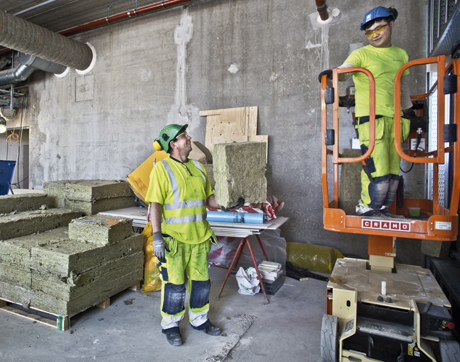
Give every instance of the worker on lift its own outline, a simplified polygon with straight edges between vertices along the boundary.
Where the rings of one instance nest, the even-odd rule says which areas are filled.
[[[373,9],[366,14],[360,28],[364,32],[370,44],[352,52],[339,68],[358,67],[365,68],[371,72],[375,80],[375,146],[361,173],[361,198],[356,209],[357,214],[362,216],[399,217],[392,214],[388,208],[393,203],[399,183],[400,156],[396,152],[394,145],[394,80],[397,72],[408,60],[408,56],[405,50],[392,45],[391,38],[398,12],[393,8],[386,8],[381,6]],[[362,155],[367,152],[369,145],[369,79],[363,72],[356,72],[352,75],[355,86],[355,113]],[[412,108],[408,84],[408,69],[403,74],[401,81],[401,109],[406,110]],[[402,140],[407,139],[410,129],[410,121],[402,117]],[[328,69],[320,73],[319,80],[325,74],[332,79],[332,70]],[[340,74],[339,81],[349,79],[349,74]]]
[[[163,128],[154,144],[156,151],[163,149],[171,156],[155,165],[151,173],[149,186],[145,200],[151,203],[151,218],[154,254],[160,261],[160,271],[162,279],[161,299],[162,331],[171,345],[176,346],[182,345],[182,339],[179,328],[179,322],[184,319],[185,283],[184,273],[187,273],[190,297],[189,302],[189,322],[192,327],[213,336],[221,335],[221,329],[210,322],[208,318],[210,288],[211,284],[208,273],[208,254],[211,248],[211,242],[216,243],[215,235],[206,219],[206,205],[215,208],[220,208],[216,201],[204,168],[199,162],[188,158],[192,149],[191,138],[186,132],[187,125],[170,124]]]

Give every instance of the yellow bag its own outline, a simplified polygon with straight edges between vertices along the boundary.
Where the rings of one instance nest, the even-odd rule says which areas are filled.
[[[161,280],[160,273],[157,267],[159,262],[158,258],[154,255],[153,250],[153,240],[151,223],[149,222],[145,227],[142,233],[145,237],[144,250],[145,259],[144,272],[144,284],[141,293],[147,293],[161,290],[162,281]]]
[[[334,248],[324,246],[293,242],[288,242],[286,250],[287,252],[287,261],[291,262],[294,266],[312,271],[318,271],[324,273],[331,273],[337,258],[344,258],[341,252]]]

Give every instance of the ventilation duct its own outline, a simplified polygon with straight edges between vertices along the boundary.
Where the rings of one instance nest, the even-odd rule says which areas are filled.
[[[24,81],[37,69],[25,65],[21,65],[15,69],[10,70],[6,71],[0,72],[0,86],[6,85],[13,84]]]
[[[84,70],[88,68],[92,62],[93,56],[91,48],[87,45],[61,35],[0,10],[0,45],[5,47],[36,56],[44,60],[80,70]]]
[[[4,85],[13,84],[24,81],[37,69],[56,74],[60,74],[65,71],[66,67],[62,65],[38,58],[38,57],[23,53],[19,53],[19,59],[20,65],[15,69],[0,72],[0,86]]]

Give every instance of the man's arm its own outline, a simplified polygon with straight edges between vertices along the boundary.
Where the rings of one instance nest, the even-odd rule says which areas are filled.
[[[326,69],[319,74],[318,79],[321,84],[322,77],[323,75],[327,75],[329,79],[332,79],[332,69]],[[342,73],[338,75],[339,82],[340,81],[345,81],[349,79],[352,75],[352,73]],[[345,63],[338,67],[339,68],[343,68],[354,67],[354,65],[350,63]]]
[[[409,77],[407,76],[402,76],[401,79],[401,110],[405,111],[406,110],[410,109],[412,107],[412,103],[410,97],[409,81]]]
[[[159,232],[161,231],[161,221],[162,205],[158,203],[153,202],[151,203],[150,212],[150,217],[152,228],[152,233]]]
[[[166,261],[165,257],[166,243],[163,238],[161,232],[161,217],[162,205],[158,203],[152,202],[150,210],[150,216],[152,228],[153,244],[154,255],[162,262]]]
[[[352,75],[354,73],[342,73],[338,75],[339,81],[345,81],[349,79]],[[345,63],[338,67],[339,68],[345,68],[354,67],[354,65],[350,63]]]
[[[206,202],[207,206],[208,206],[215,209],[220,209],[221,207],[215,200],[215,195],[213,194],[208,197]]]

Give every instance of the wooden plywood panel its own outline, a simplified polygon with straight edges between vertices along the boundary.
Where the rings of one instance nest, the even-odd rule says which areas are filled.
[[[207,116],[206,137],[205,145],[212,153],[214,144],[236,142],[244,142],[249,140],[249,135],[256,134],[257,132],[257,107],[240,107],[238,108],[223,109],[217,110],[201,111],[199,116]]]
[[[250,136],[255,135],[253,136],[257,135],[257,125],[258,111],[258,107],[247,107],[246,111],[248,115],[248,135]]]
[[[255,106],[251,107],[242,107],[226,109],[200,111],[200,116],[207,116],[206,136],[205,145],[212,153],[214,144],[222,143],[241,142],[251,141],[267,143],[267,162],[268,160],[268,136],[257,135],[257,129],[258,107]]]

